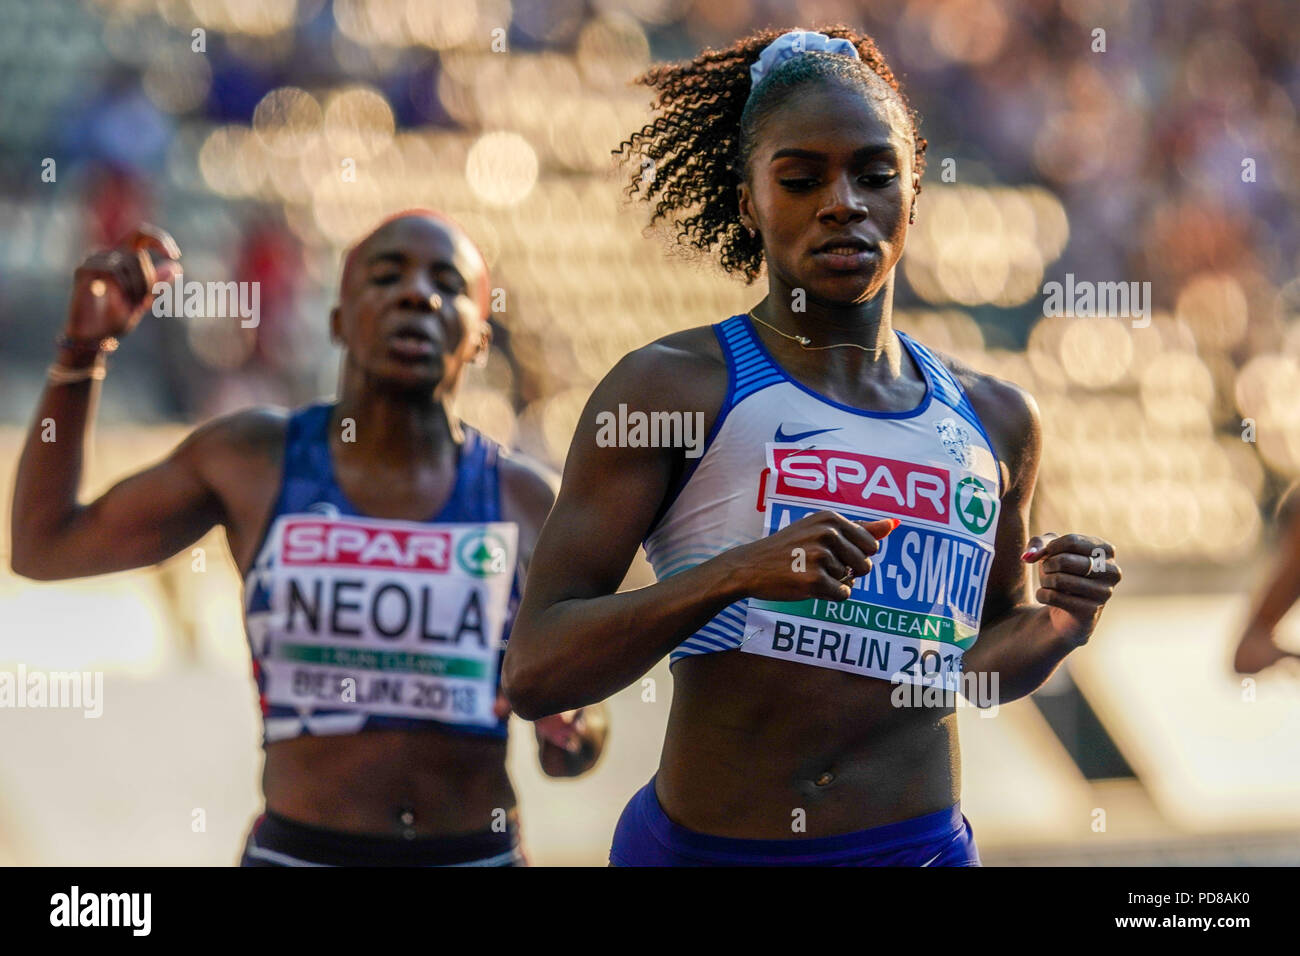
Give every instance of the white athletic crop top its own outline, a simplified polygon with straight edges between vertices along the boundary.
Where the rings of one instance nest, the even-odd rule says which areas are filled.
[[[659,581],[826,508],[853,520],[899,519],[902,524],[881,541],[871,572],[853,581],[851,598],[841,601],[765,602],[750,598],[729,606],[671,652],[672,664],[694,655],[736,650],[894,681],[959,689],[962,654],[976,642],[992,557],[1001,495],[1000,470],[989,437],[957,380],[926,348],[900,331],[899,338],[926,378],[926,394],[917,407],[905,412],[871,412],[836,403],[795,381],[778,365],[757,336],[747,315],[714,325],[730,375],[727,396],[700,457],[692,461],[643,546]]]

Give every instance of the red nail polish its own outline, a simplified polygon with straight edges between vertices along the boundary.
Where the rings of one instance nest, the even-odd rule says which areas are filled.
[[[896,518],[891,519],[893,523],[892,528],[895,529],[901,524],[901,520]]]
[[[1026,560],[1030,559],[1035,553],[1032,549],[1028,550],[1021,555],[1021,559]]]

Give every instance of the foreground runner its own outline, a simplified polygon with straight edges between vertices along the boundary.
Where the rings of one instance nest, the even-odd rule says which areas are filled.
[[[13,509],[13,567],[17,573],[47,581],[149,566],[175,555],[220,523],[245,583],[246,620],[264,721],[266,813],[253,825],[243,859],[244,865],[507,865],[520,860],[513,790],[505,766],[508,707],[498,693],[500,642],[508,632],[520,576],[554,496],[544,477],[456,418],[450,407],[465,367],[489,347],[487,268],[474,245],[455,227],[432,212],[413,211],[389,219],[349,252],[330,329],[346,353],[339,401],[285,412],[255,408],[200,426],[162,462],[124,480],[89,505],[78,504],[82,444],[105,354],[136,324],[153,299],[148,290],[179,273],[177,244],[161,230],[143,230],[120,250],[93,255],[78,269],[68,323],[19,465]],[[538,721],[539,759],[551,776],[574,776],[593,765],[603,745],[603,713],[590,711]],[[54,419],[58,441],[42,442],[40,421]]]
[[[626,356],[595,390],[574,437],[557,503],[541,539],[506,659],[503,686],[520,715],[535,716],[603,699],[631,683],[670,651],[676,687],[658,774],[633,797],[616,828],[612,864],[826,864],[976,865],[979,857],[961,809],[954,688],[987,704],[1023,697],[1043,683],[1068,653],[1086,642],[1120,575],[1109,543],[1082,534],[1026,536],[1041,441],[1036,406],[1019,388],[957,365],[891,328],[893,284],[922,170],[924,140],[872,40],[839,28],[834,35],[760,33],[690,63],[653,69],[644,80],[658,92],[659,117],[624,147],[653,161],[647,197],[679,222],[679,239],[717,252],[724,270],[753,280],[766,262],[769,293],[751,314],[668,336]],[[615,594],[642,540],[660,583]],[[1030,592],[1028,564],[1040,563],[1041,588]]]

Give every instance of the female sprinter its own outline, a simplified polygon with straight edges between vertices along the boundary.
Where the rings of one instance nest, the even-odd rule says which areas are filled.
[[[42,443],[34,425],[20,461],[14,499],[12,565],[17,573],[44,581],[150,566],[188,547],[216,524],[222,525],[244,583],[247,629],[264,722],[266,812],[254,823],[242,859],[243,865],[508,865],[521,862],[512,789],[505,766],[508,707],[497,691],[500,645],[509,629],[517,585],[553,496],[546,479],[456,418],[450,406],[466,366],[489,347],[487,265],[465,234],[437,214],[414,210],[387,220],[350,251],[330,329],[346,353],[339,399],[284,413],[266,408],[240,412],[199,427],[162,462],[124,480],[90,504],[79,504],[80,452],[105,356],[151,305],[154,281],[170,281],[179,270],[176,242],[160,230],[143,229],[119,250],[92,255],[77,271],[67,327],[35,418],[56,421],[58,442]],[[574,776],[594,764],[603,743],[601,714],[539,721],[539,759],[551,776]]]
[[[504,667],[504,689],[518,713],[534,717],[606,698],[670,653],[676,686],[658,773],[629,803],[617,827],[610,858],[613,865],[774,864],[977,865],[978,855],[961,809],[955,690],[986,706],[1028,695],[1091,634],[1120,574],[1107,542],[1077,534],[1026,536],[1041,439],[1035,405],[1019,388],[966,369],[891,328],[894,276],[919,188],[924,144],[897,83],[871,39],[837,27],[830,34],[763,32],[642,78],[657,91],[659,116],[623,146],[654,161],[649,191],[658,215],[676,218],[682,240],[717,251],[723,269],[751,280],[767,266],[768,294],[749,315],[671,335],[626,356],[594,391],[574,438],[556,507],[543,532]],[[627,412],[703,414],[704,453],[629,440],[620,448],[600,421],[624,404]],[[642,541],[659,583],[630,593],[614,593]],[[1041,587],[1030,593],[1028,563],[1040,562]]]

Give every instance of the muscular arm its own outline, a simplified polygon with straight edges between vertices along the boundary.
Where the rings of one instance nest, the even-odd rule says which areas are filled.
[[[70,385],[48,385],[44,391],[18,464],[12,514],[12,566],[16,573],[43,581],[108,573],[157,563],[193,543],[224,517],[217,494],[200,478],[197,462],[212,439],[214,427],[198,430],[161,462],[121,481],[88,505],[77,501],[83,471],[83,445],[98,383],[83,382]],[[42,441],[45,420],[52,421],[54,441]]]
[[[999,704],[1029,695],[1050,677],[1065,656],[1077,645],[1058,636],[1049,619],[1049,607],[1032,600],[1029,566],[1022,558],[1029,535],[1030,512],[1040,459],[1041,431],[1037,406],[1032,397],[1014,386],[967,372],[962,381],[983,422],[989,428],[1000,460],[1006,464],[1007,475],[1001,503],[995,549],[978,641],[964,657],[965,672],[997,674]]]
[[[12,509],[11,565],[16,573],[45,580],[101,574],[156,563],[194,542],[225,516],[221,501],[201,474],[200,464],[222,432],[220,425],[198,430],[162,462],[121,482],[88,505],[78,501],[83,468],[83,446],[98,394],[99,382],[83,380],[67,384],[46,383],[18,465]],[[155,280],[168,281],[180,272],[180,251],[171,235],[153,226],[140,226],[115,249],[93,253],[76,269],[65,331],[56,362],[66,374],[104,368],[101,350],[109,339],[126,335],[141,319],[150,305]]]
[[[662,409],[662,382],[695,382],[707,376],[706,360],[657,342],[625,357],[597,387],[584,410],[568,455],[560,495],[543,529],[504,662],[503,686],[517,712],[529,719],[600,701],[637,679],[682,640],[740,596],[717,558],[647,588],[615,594],[668,491],[680,449],[599,447],[596,415],[625,403],[629,411]],[[679,410],[693,411],[710,398],[686,385]],[[726,384],[724,371],[721,386],[706,417],[715,416]]]

